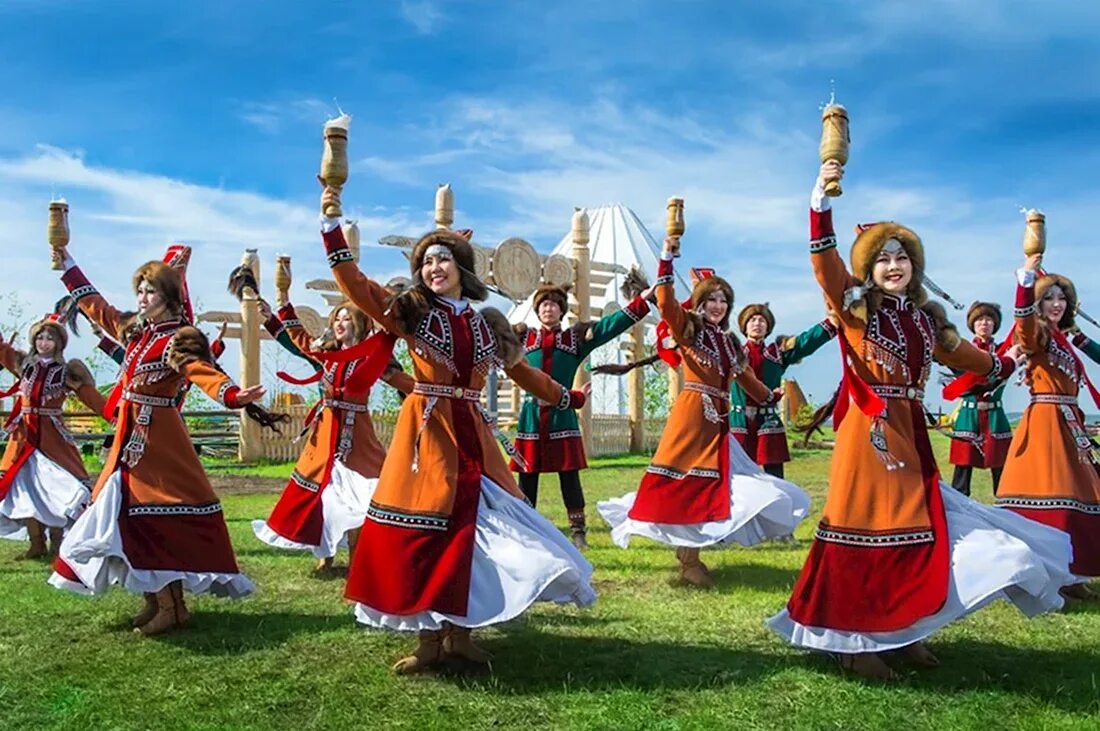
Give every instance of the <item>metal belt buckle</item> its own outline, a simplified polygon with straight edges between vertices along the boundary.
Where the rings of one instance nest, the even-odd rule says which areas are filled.
[[[453,390],[454,397],[460,399],[464,398],[465,392],[462,387],[455,387]]]

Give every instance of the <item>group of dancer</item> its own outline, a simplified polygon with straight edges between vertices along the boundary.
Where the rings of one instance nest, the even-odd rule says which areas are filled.
[[[363,626],[418,633],[418,645],[393,668],[402,675],[447,665],[484,666],[489,659],[470,631],[514,619],[538,600],[587,607],[595,601],[580,473],[587,465],[576,414],[588,393],[567,387],[589,354],[657,309],[662,357],[683,367],[684,386],[672,405],[659,445],[636,490],[597,505],[618,547],[639,536],[674,547],[682,581],[706,588],[714,583],[700,550],[785,538],[811,513],[809,495],[783,477],[790,455],[776,403],[785,370],[835,339],[841,352],[842,378],[833,406],[835,441],[824,512],[789,601],[766,625],[794,646],[836,654],[844,668],[869,679],[893,679],[888,651],[922,667],[939,663],[924,641],[937,629],[1001,598],[1030,616],[1095,596],[1085,582],[1100,573],[1100,471],[1077,398],[1082,385],[1099,401],[1077,351],[1100,362],[1100,346],[1075,329],[1076,293],[1069,279],[1041,271],[1041,256],[1029,257],[1017,274],[1015,324],[1003,347],[993,340],[1002,318],[995,303],[975,303],[966,318],[975,340],[961,339],[940,305],[928,300],[925,252],[917,233],[892,221],[859,227],[847,268],[838,251],[826,185],[844,174],[838,162],[823,164],[810,200],[810,258],[829,316],[799,335],[768,340],[776,321],[767,303],[750,304],[735,319],[744,341],[732,331],[734,288],[710,270],[696,270],[690,300],[678,302],[673,287],[679,239],[665,240],[653,286],[638,286],[626,308],[596,321],[563,327],[569,296],[563,288],[541,287],[533,299],[539,325],[515,330],[495,308],[474,309],[489,293],[476,274],[469,231],[434,230],[421,238],[410,252],[411,287],[391,291],[360,271],[336,218],[320,217],[324,251],[345,301],[333,309],[324,338],[313,340],[290,306],[259,305],[273,338],[309,366],[321,397],[307,419],[301,456],[271,515],[252,526],[257,539],[279,548],[310,551],[326,572],[341,545],[350,551],[345,595]],[[84,365],[63,359],[68,333],[55,316],[31,327],[29,354],[0,341],[0,362],[17,377],[18,402],[5,426],[10,439],[0,467],[0,535],[30,537],[29,558],[56,552],[51,585],[95,595],[116,584],[145,598],[133,627],[154,635],[188,623],[184,593],[242,598],[254,589],[237,564],[221,509],[178,410],[190,385],[273,429],[280,419],[257,406],[262,387],[238,388],[220,368],[206,338],[195,326],[185,279],[190,250],[177,246],[133,275],[136,313],[110,306],[68,255],[62,279],[75,306],[105,334],[103,349],[120,357],[122,373],[110,397],[101,397]],[[961,405],[952,438],[953,487],[942,480],[933,455],[922,398],[936,361],[952,369]],[[113,423],[114,439],[94,489],[63,422],[61,405],[70,392]],[[491,370],[502,369],[525,393],[514,447],[480,403]],[[371,422],[368,399],[379,379],[403,395],[391,445],[383,449]],[[569,520],[569,538],[536,511],[539,475],[557,472]],[[1000,402],[1006,381],[1021,364],[1033,399],[1013,437]],[[972,469],[992,469],[997,506],[985,506],[968,498]],[[406,374],[392,356],[398,339],[407,342],[413,370]],[[324,188],[321,211],[339,203],[340,189]]]

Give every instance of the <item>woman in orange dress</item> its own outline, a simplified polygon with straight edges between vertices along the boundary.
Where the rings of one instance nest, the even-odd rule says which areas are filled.
[[[228,409],[246,407],[264,394],[261,386],[240,389],[214,365],[206,337],[192,325],[185,283],[178,270],[158,260],[140,266],[132,278],[139,313],[127,330],[122,315],[101,296],[69,256],[62,280],[83,312],[126,349],[120,380],[105,409],[105,416],[116,418],[115,437],[88,507],[65,536],[50,584],[81,593],[99,595],[115,584],[144,596],[145,604],[132,623],[143,634],[157,634],[187,623],[190,616],[182,592],[237,598],[251,593],[253,585],[238,568],[220,503],[203,470],[177,406],[188,383],[193,383]],[[181,269],[190,257],[188,247],[173,247],[165,259]]]
[[[818,282],[840,320],[844,375],[835,413],[836,438],[823,517],[787,607],[767,622],[774,631],[796,646],[838,653],[843,667],[875,680],[895,677],[880,653],[900,649],[911,662],[928,667],[939,663],[922,641],[936,630],[998,598],[1007,599],[1028,615],[1061,607],[1058,589],[1067,581],[1070,546],[1066,534],[970,500],[941,481],[928,436],[922,397],[933,361],[994,380],[1014,369],[1014,359],[983,352],[959,337],[940,306],[925,302],[923,245],[915,233],[896,222],[863,226],[851,250],[852,274],[837,253],[829,200],[824,194],[825,183],[843,174],[837,162],[824,164],[811,198],[811,259]]]
[[[15,387],[18,398],[11,415],[0,431],[9,440],[0,465],[0,537],[18,540],[29,535],[31,545],[23,558],[37,558],[58,550],[64,530],[71,526],[88,501],[91,482],[78,449],[65,426],[62,408],[69,394],[73,394],[91,410],[100,413],[106,399],[96,390],[93,378],[85,365],[77,360],[65,361],[64,352],[68,339],[66,329],[51,315],[30,327],[31,353],[25,353],[0,340],[0,364],[18,378]]]
[[[1041,255],[1029,257],[1018,275],[1014,337],[1028,355],[1026,377],[1032,398],[1013,436],[995,504],[1070,534],[1073,545],[1072,571],[1079,579],[1062,590],[1065,596],[1075,599],[1094,599],[1098,596],[1085,584],[1086,578],[1100,576],[1100,477],[1094,445],[1084,428],[1085,420],[1077,399],[1081,386],[1086,386],[1096,399],[1097,395],[1069,338],[1086,353],[1096,353],[1095,345],[1075,329],[1074,320],[1078,303],[1075,287],[1067,277],[1049,273],[1037,278]]]
[[[470,302],[484,300],[489,292],[474,273],[474,253],[466,237],[447,230],[432,231],[417,242],[410,258],[413,286],[396,297],[358,270],[336,219],[322,217],[322,233],[329,262],[340,290],[385,330],[408,341],[416,380],[412,393],[404,401],[348,574],[346,597],[354,602],[357,621],[372,627],[419,632],[419,647],[393,667],[400,674],[429,670],[446,658],[483,665],[489,657],[471,641],[470,630],[514,619],[537,600],[588,606],[597,598],[590,584],[591,566],[562,533],[525,502],[493,436],[503,439],[493,420],[479,402],[490,370],[499,366],[523,389],[560,408],[578,408],[584,404],[584,392],[570,391],[524,361],[522,347],[502,314],[492,309],[475,311]],[[321,207],[339,200],[336,190],[325,189]]]
[[[318,375],[324,394],[307,419],[308,437],[286,488],[266,521],[253,521],[252,528],[258,539],[277,548],[310,550],[319,561],[314,571],[321,573],[331,570],[338,547],[345,542],[352,554],[386,453],[375,432],[369,411],[370,381],[379,377],[376,365],[386,365],[380,378],[407,395],[412,389],[412,378],[400,370],[389,368],[389,353],[378,338],[373,349],[351,358],[322,361]],[[312,336],[303,328],[291,303],[280,308],[277,318],[299,353],[321,357],[325,354],[346,354],[371,335],[371,322],[360,309],[345,301],[333,309],[328,319],[328,337],[316,348]],[[261,312],[267,321],[272,315],[269,305],[261,301]],[[387,358],[384,364],[376,363],[379,357]]]
[[[708,587],[714,585],[708,569],[700,559],[700,548],[737,543],[746,546],[791,534],[799,522],[809,514],[810,498],[798,486],[762,471],[730,434],[729,409],[731,383],[736,382],[758,403],[773,404],[776,395],[756,377],[728,323],[734,299],[732,287],[721,277],[705,276],[694,285],[689,311],[674,297],[673,239],[666,239],[657,274],[656,289],[658,309],[683,359],[685,385],[671,408],[658,448],[636,492],[598,503],[599,513],[612,527],[612,539],[618,546],[627,547],[632,534],[675,546],[682,580],[693,585]]]

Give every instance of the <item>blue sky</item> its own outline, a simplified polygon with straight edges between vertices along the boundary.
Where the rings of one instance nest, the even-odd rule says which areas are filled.
[[[1023,225],[1019,205],[1040,207],[1049,214],[1049,267],[1074,276],[1088,308],[1098,267],[1092,224],[1100,156],[1100,5],[1078,2],[698,2],[504,2],[417,0],[366,3],[194,2],[187,4],[0,0],[0,242],[6,255],[0,285],[40,312],[61,292],[45,263],[44,205],[55,190],[72,203],[73,253],[104,292],[127,305],[129,271],[176,239],[196,245],[192,287],[207,308],[230,308],[223,279],[245,246],[258,246],[266,264],[280,251],[293,254],[296,283],[325,274],[315,224],[320,125],[339,105],[352,114],[352,176],[345,193],[346,211],[360,218],[365,241],[393,232],[413,234],[428,228],[435,184],[453,183],[461,223],[475,228],[482,242],[522,235],[546,252],[567,232],[572,207],[622,201],[659,234],[665,197],[680,193],[688,202],[684,265],[713,265],[733,281],[739,304],[770,300],[786,333],[818,318],[821,302],[806,257],[806,200],[817,168],[818,109],[834,79],[838,97],[851,111],[853,144],[844,197],[835,203],[842,240],[855,222],[894,218],[915,227],[927,244],[930,274],[960,301],[991,298],[1009,306]],[[830,347],[793,374],[820,400],[836,382],[836,352]],[[396,252],[371,250],[364,265],[384,277],[405,268]],[[297,299],[316,305],[316,296],[299,291]],[[1023,404],[1021,388],[1008,401]]]

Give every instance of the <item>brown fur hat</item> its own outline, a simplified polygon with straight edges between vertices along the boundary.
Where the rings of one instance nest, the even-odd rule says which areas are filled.
[[[549,299],[555,302],[559,306],[562,316],[566,315],[569,311],[568,304],[568,289],[564,287],[560,287],[551,285],[542,285],[534,292],[533,306],[536,313],[542,301]]]
[[[182,315],[184,311],[182,279],[180,273],[175,269],[160,261],[153,260],[136,269],[132,279],[132,284],[135,294],[140,283],[145,281],[152,285],[161,295],[164,299],[168,312],[177,317]]]
[[[755,303],[748,305],[742,309],[738,316],[738,325],[742,334],[747,336],[747,326],[748,322],[753,316],[758,315],[763,316],[767,323],[767,329],[765,333],[765,337],[771,334],[775,326],[775,320],[774,315],[770,309],[769,303]]]
[[[1047,273],[1037,279],[1035,286],[1036,307],[1041,307],[1041,302],[1049,288],[1056,285],[1061,288],[1067,301],[1067,306],[1058,324],[1058,328],[1063,331],[1075,326],[1075,316],[1078,304],[1078,299],[1075,286],[1070,279],[1062,275],[1051,273]],[[1041,317],[1040,309],[1040,319],[1045,323],[1045,319]]]
[[[198,329],[192,326],[184,326],[179,328],[167,346],[165,355],[167,364],[176,371],[180,371],[182,367],[192,362],[201,361],[210,363],[214,361],[207,337]]]
[[[450,249],[460,270],[462,290],[462,296],[474,301],[484,301],[488,296],[488,289],[475,275],[475,257],[473,248],[469,241],[461,235],[453,231],[441,229],[430,232],[422,237],[414,246],[410,259],[411,272],[414,285],[422,283],[420,271],[427,250],[431,245],[441,244]]]
[[[909,255],[913,270],[906,294],[918,308],[929,300],[923,285],[925,262],[923,245],[920,239],[911,229],[894,222],[883,222],[865,226],[857,227],[857,236],[850,253],[850,259],[853,275],[864,284],[867,290],[864,297],[853,302],[850,310],[866,322],[868,311],[877,310],[882,294],[873,283],[872,274],[875,261],[884,246],[891,239],[897,240]]]
[[[691,298],[693,312],[698,312],[702,304],[716,291],[720,291],[725,295],[728,305],[727,311],[719,326],[723,330],[728,330],[730,317],[734,302],[734,291],[731,285],[723,278],[716,276],[712,276],[700,280],[693,288]]]
[[[489,307],[481,310],[480,314],[486,321],[493,331],[498,343],[498,354],[505,367],[509,368],[517,364],[524,356],[523,348],[519,339],[504,315],[498,309]]]
[[[1002,324],[1002,312],[999,304],[987,302],[977,301],[971,305],[967,311],[966,319],[967,327],[972,333],[975,332],[975,323],[980,317],[987,316],[991,318],[994,322],[993,333],[997,332],[1000,328]]]
[[[29,352],[34,355],[35,351],[34,342],[39,334],[45,330],[49,332],[58,344],[54,357],[59,362],[63,360],[62,354],[68,343],[68,334],[64,325],[60,322],[47,317],[35,323],[30,327],[29,336]]]

